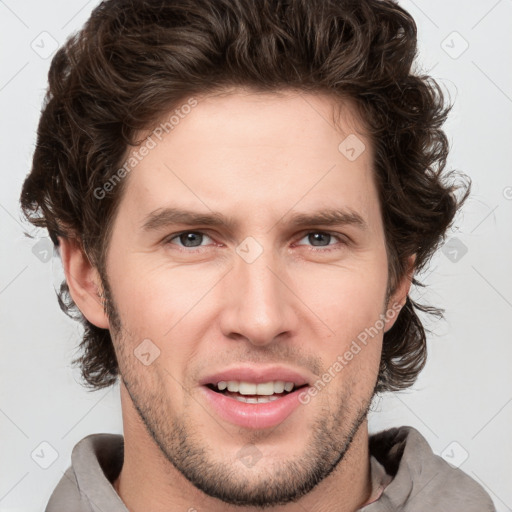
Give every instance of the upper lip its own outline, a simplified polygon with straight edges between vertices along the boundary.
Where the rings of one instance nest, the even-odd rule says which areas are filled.
[[[263,367],[247,366],[239,366],[213,373],[205,377],[200,380],[200,385],[215,384],[221,381],[241,381],[255,383],[263,383],[273,381],[293,382],[297,388],[298,387],[308,383],[308,378],[296,370],[282,366],[269,366]]]

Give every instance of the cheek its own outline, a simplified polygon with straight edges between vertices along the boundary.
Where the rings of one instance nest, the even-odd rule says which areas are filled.
[[[161,390],[163,394],[155,395],[154,400],[160,400],[162,396],[172,396],[176,400],[182,400],[179,382],[185,382],[186,376],[184,372],[190,360],[194,358],[199,345],[194,340],[202,340],[204,328],[210,324],[204,321],[204,308],[207,303],[205,294],[212,288],[218,278],[195,271],[191,267],[177,269],[151,266],[139,259],[135,258],[128,262],[119,262],[111,277],[117,307],[123,329],[123,336],[117,346],[120,367],[128,380],[148,394],[152,390]],[[155,360],[147,366],[139,363],[143,353],[149,353],[149,357]],[[125,276],[133,276],[128,280]]]
[[[329,338],[334,337],[339,342],[351,339],[367,328],[372,328],[383,311],[387,280],[386,268],[364,266],[364,268],[339,268],[323,269],[319,268],[303,274],[295,280],[295,286],[304,302],[326,326]]]
[[[207,302],[207,294],[215,285],[219,278],[214,268],[198,272],[197,267],[192,266],[172,267],[168,263],[160,264],[148,261],[143,257],[136,257],[129,260],[119,261],[111,277],[112,284],[115,294],[115,301],[124,327],[135,337],[150,338],[163,343],[184,325],[189,325],[193,315],[198,315]]]
[[[383,312],[387,280],[386,262],[385,258],[365,265],[340,268],[318,268],[316,272],[305,273],[299,281],[298,294],[321,321],[320,323],[311,316],[312,320],[319,326],[316,332],[316,349],[321,355],[325,366],[324,371],[327,378],[331,375],[335,383],[330,392],[339,393],[338,389],[344,389],[355,397],[367,396],[372,390],[379,370],[381,355],[384,323],[381,316]]]

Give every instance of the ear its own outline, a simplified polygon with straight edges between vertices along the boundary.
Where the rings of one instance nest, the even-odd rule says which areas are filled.
[[[405,305],[410,288],[414,272],[416,257],[415,253],[409,257],[407,261],[407,269],[404,275],[398,284],[394,293],[389,297],[385,314],[386,315],[384,333],[391,329],[399,315],[401,308]]]
[[[59,237],[59,242],[60,254],[66,279],[72,299],[79,309],[89,322],[100,328],[109,329],[109,324],[108,317],[105,313],[103,304],[101,279],[98,271],[91,263],[84,251],[80,243],[74,239]]]

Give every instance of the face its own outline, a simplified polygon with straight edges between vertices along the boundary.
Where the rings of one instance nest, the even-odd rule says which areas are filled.
[[[304,495],[336,468],[365,419],[377,379],[383,332],[391,327],[391,320],[382,328],[382,315],[386,313],[387,267],[384,232],[373,174],[370,142],[359,131],[349,103],[343,106],[338,126],[333,125],[333,100],[325,96],[292,93],[260,94],[237,91],[229,95],[204,97],[171,131],[152,135],[151,148],[130,172],[113,228],[106,264],[109,294],[121,326],[114,339],[122,380],[139,416],[164,457],[199,489],[228,503],[258,506],[283,504]],[[356,354],[353,343],[367,329],[379,330]],[[280,381],[293,383],[297,391],[283,391]],[[228,393],[214,386],[223,381],[230,382]]]

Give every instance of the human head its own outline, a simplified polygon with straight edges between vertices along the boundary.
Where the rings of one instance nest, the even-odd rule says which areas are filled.
[[[351,100],[373,147],[375,177],[385,231],[389,273],[389,295],[409,269],[407,263],[414,254],[416,273],[426,266],[467,194],[458,202],[444,172],[448,146],[441,127],[448,112],[439,86],[432,79],[411,72],[416,50],[416,27],[411,17],[393,1],[297,1],[288,3],[221,0],[214,3],[204,0],[134,2],[121,0],[103,2],[96,8],[82,31],[70,38],[53,59],[49,75],[49,88],[39,127],[32,171],[24,183],[21,199],[23,210],[34,225],[47,228],[55,245],[60,237],[76,239],[103,277],[105,292],[109,292],[105,264],[113,222],[128,179],[122,179],[108,191],[104,188],[122,166],[139,133],[161,123],[162,115],[181,107],[185,99],[242,86],[265,93],[293,88],[297,91],[327,93],[340,101]],[[423,307],[408,298],[392,329],[385,333],[377,390],[402,389],[411,385],[426,361],[425,331],[416,310],[440,313],[440,309]],[[85,381],[95,390],[114,383],[119,372],[109,330],[98,327],[81,315],[63,282],[60,300],[64,310],[79,317],[84,327],[80,364]]]

